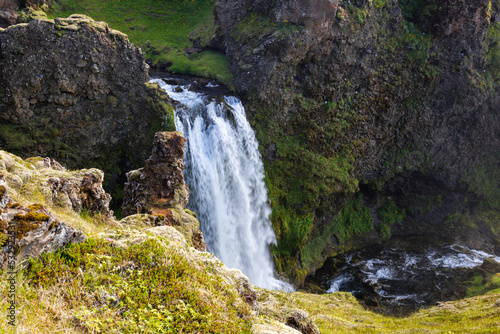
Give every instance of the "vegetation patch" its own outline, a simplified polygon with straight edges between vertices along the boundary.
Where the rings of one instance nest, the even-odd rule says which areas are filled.
[[[207,44],[215,33],[216,27],[213,22],[213,0],[188,0],[170,1],[162,0],[146,1],[124,0],[107,1],[103,0],[60,0],[52,3],[49,13],[49,18],[66,17],[75,13],[90,15],[93,19],[107,22],[111,28],[118,30],[128,35],[131,42],[140,47],[146,54],[146,59],[158,67],[165,68],[174,73],[190,74],[215,79],[227,84],[232,83],[232,75],[227,66],[227,59],[221,52],[207,49]],[[186,49],[193,47],[194,40],[198,50],[192,53]]]
[[[470,173],[464,176],[464,178],[469,185],[470,190],[484,197],[492,208],[500,209],[500,170],[494,160],[490,162],[485,162],[479,165]]]
[[[37,298],[38,291],[57,291],[55,295],[68,314],[72,314],[70,321],[74,328],[87,332],[104,333],[116,331],[131,333],[145,332],[164,333],[250,333],[249,309],[245,304],[237,303],[238,293],[229,287],[210,267],[200,270],[195,267],[179,253],[166,246],[164,238],[146,238],[127,247],[120,247],[104,239],[89,239],[84,243],[70,246],[53,254],[48,254],[37,260],[31,260],[29,268],[20,279],[24,282],[22,289],[32,292],[28,298]]]
[[[301,251],[302,268],[307,268],[320,259],[322,252],[329,243],[331,243],[332,236],[336,236],[335,237],[341,245],[348,239],[358,235],[366,233],[374,230],[373,219],[370,214],[370,209],[363,204],[362,196],[359,195],[349,201],[347,205],[341,210],[337,217],[332,223],[318,229],[312,231]]]

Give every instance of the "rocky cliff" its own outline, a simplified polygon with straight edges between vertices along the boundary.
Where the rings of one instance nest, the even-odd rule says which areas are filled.
[[[106,23],[96,21],[81,15],[73,15],[66,19],[45,20],[37,19],[0,30],[0,146],[22,156],[48,155],[71,167],[82,166],[98,166],[107,173],[112,186],[121,173],[139,166],[150,151],[154,133],[161,129],[173,129],[173,111],[167,95],[155,85],[149,84],[148,66],[140,49],[129,43],[127,36],[109,28]]]
[[[499,35],[498,2],[449,0],[439,2],[430,0],[316,1],[313,7],[310,2],[251,0],[232,1],[218,0],[215,4],[215,16],[234,78],[235,88],[244,100],[264,156],[273,211],[272,220],[280,242],[274,250],[280,269],[296,277],[298,282],[320,265],[325,256],[388,237],[393,233],[445,233],[455,235],[462,229],[477,236],[469,242],[483,243],[482,247],[499,249],[495,219],[477,217],[480,202],[482,216],[497,217],[500,202],[499,181],[500,117],[498,43]]]

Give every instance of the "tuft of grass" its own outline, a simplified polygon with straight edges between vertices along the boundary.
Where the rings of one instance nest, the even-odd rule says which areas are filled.
[[[224,54],[220,52],[206,49],[210,40],[215,33],[216,27],[213,21],[213,0],[180,0],[176,1],[156,0],[151,1],[141,0],[116,0],[112,1],[100,0],[59,0],[51,5],[48,18],[65,17],[75,13],[80,13],[91,16],[93,19],[107,22],[111,28],[118,30],[128,35],[130,41],[141,48],[145,52],[147,60],[159,67],[166,68],[170,71],[176,73],[188,74],[215,79],[226,84],[232,83],[232,75],[227,66],[227,60]],[[193,46],[193,41],[205,51],[187,54],[186,49]]]

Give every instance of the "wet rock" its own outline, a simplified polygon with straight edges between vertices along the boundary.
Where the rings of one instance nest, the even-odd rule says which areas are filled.
[[[206,250],[206,245],[199,227],[199,223],[194,214],[185,208],[189,199],[189,189],[184,180],[183,172],[184,166],[184,145],[186,140],[180,132],[159,132],[155,135],[152,154],[146,161],[144,168],[127,173],[127,181],[125,185],[122,212],[123,216],[135,214],[147,214],[159,216],[166,225],[174,226],[181,231],[192,244],[200,250]]]

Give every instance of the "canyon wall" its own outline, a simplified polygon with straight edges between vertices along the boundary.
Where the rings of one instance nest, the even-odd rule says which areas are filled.
[[[303,1],[219,0],[215,2],[215,14],[221,48],[225,49],[234,78],[235,89],[244,101],[250,121],[257,134],[267,173],[267,183],[273,208],[272,221],[279,240],[274,252],[279,268],[301,283],[306,275],[313,272],[327,256],[386,238],[392,234],[431,233],[452,235],[491,249],[499,249],[498,235],[495,228],[500,206],[499,176],[500,115],[498,41],[499,37],[498,2],[450,0],[440,2],[431,0],[315,1],[315,5]]]

